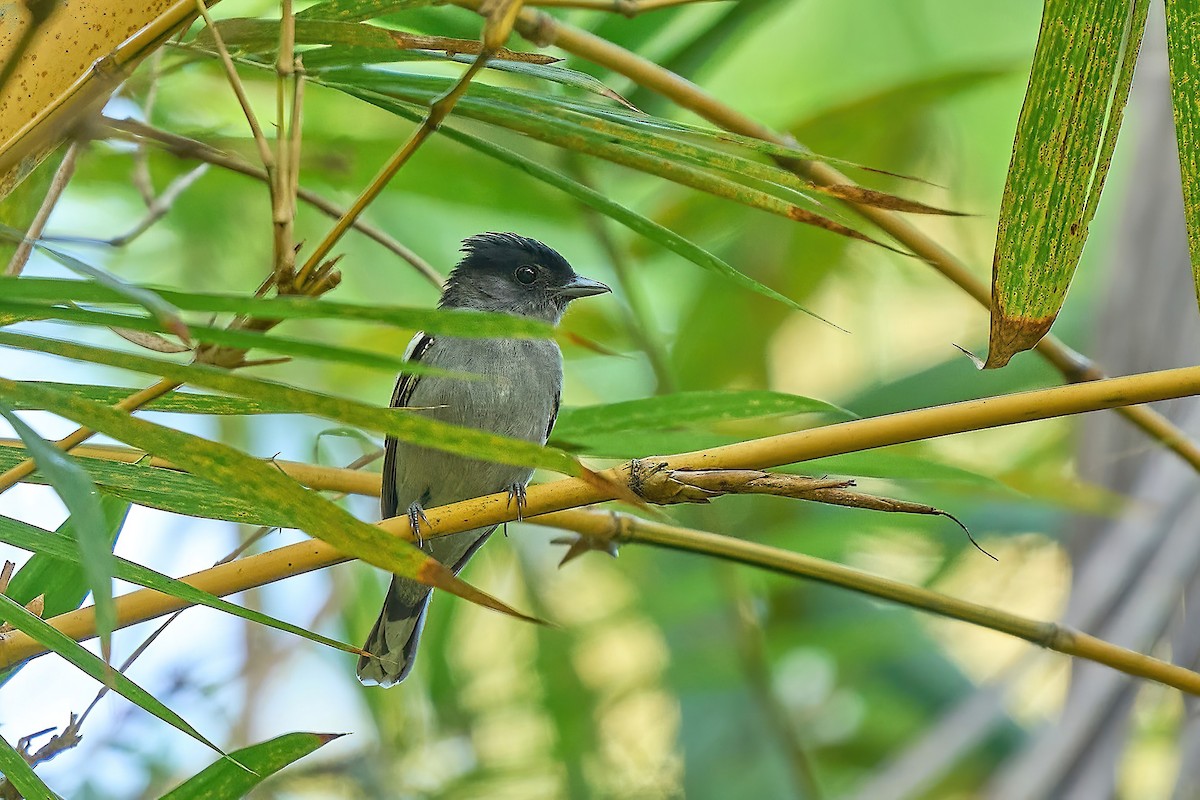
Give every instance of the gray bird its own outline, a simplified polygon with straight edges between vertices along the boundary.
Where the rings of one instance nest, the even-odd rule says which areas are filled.
[[[562,380],[562,356],[555,341],[547,339],[462,338],[416,334],[404,359],[475,376],[471,381],[400,373],[390,405],[424,407],[426,417],[540,444],[547,441],[558,412]],[[603,283],[579,276],[559,253],[538,241],[510,233],[484,233],[464,240],[464,256],[446,280],[439,308],[499,312],[558,324],[570,300],[610,291]],[[520,507],[533,469],[466,458],[390,438],[386,440],[381,508],[384,519],[405,510],[417,532],[424,509],[507,490]],[[381,612],[363,648],[373,655],[359,658],[357,673],[362,682],[387,686],[403,680],[411,670],[430,597],[429,586],[394,575]],[[422,544],[423,549],[457,574],[496,528],[492,526],[430,539]]]

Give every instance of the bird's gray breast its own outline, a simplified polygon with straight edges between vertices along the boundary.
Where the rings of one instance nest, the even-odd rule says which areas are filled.
[[[535,443],[544,443],[562,384],[562,359],[557,344],[550,340],[466,339],[438,336],[421,359],[422,364],[472,375],[474,379],[456,379],[432,376],[421,376],[408,401],[410,407],[430,407],[417,413],[424,417]],[[397,512],[402,512],[415,501],[429,508],[503,490],[515,483],[527,483],[533,468],[472,459],[400,441],[396,455]]]

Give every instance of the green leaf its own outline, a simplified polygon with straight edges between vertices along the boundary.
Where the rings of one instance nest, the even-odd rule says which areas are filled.
[[[639,213],[610,199],[603,194],[543,165],[536,161],[447,125],[439,129],[442,135],[516,168],[562,191],[577,200],[700,267],[718,274],[740,286],[768,297],[809,315],[816,316],[792,300],[737,270],[726,262],[698,245]],[[412,113],[409,118],[416,120],[420,114]]]
[[[265,319],[335,319],[341,321],[376,322],[410,330],[421,330],[428,333],[468,337],[548,338],[554,334],[551,325],[525,317],[494,313],[367,306],[303,297],[255,298],[229,294],[212,294],[154,289],[156,293],[182,310],[236,314]],[[114,289],[93,282],[56,279],[0,277],[0,296],[8,300],[23,300],[56,303],[130,304],[130,300]]]
[[[0,515],[0,541],[35,554],[14,577],[8,594],[17,602],[24,604],[43,591],[35,581],[40,578],[47,581],[45,617],[49,617],[74,609],[80,603],[64,608],[61,599],[56,600],[60,609],[51,611],[51,590],[65,583],[58,573],[75,574],[80,568],[78,552],[62,537],[20,521]],[[239,606],[188,584],[126,559],[115,557],[115,574],[119,579],[181,599],[180,608],[190,605],[202,605],[346,652],[359,652],[356,648],[256,611]],[[18,579],[31,568],[35,569],[34,578],[19,584]],[[73,587],[67,586],[59,595],[65,595]],[[157,470],[161,473],[174,474],[167,470]]]
[[[742,391],[693,391],[609,404],[561,409],[554,433],[566,440],[623,431],[678,427],[790,414],[822,413],[842,419],[855,418],[851,412],[821,400],[766,390]]]
[[[288,527],[292,520],[283,510],[230,496],[212,482],[186,473],[161,467],[96,458],[78,457],[77,461],[88,473],[104,494],[139,505],[188,516],[224,520],[240,524]],[[20,448],[0,447],[0,469],[5,469],[22,461],[26,453]],[[25,479],[30,483],[49,483],[38,472]]]
[[[993,268],[990,342],[987,367],[1003,367],[1015,353],[1032,348],[1048,332],[1061,307],[1081,255],[1109,167],[1145,25],[1149,0],[1098,0],[1083,5],[1070,0],[1047,0],[1027,91],[1020,117],[1002,203]]]
[[[333,740],[339,738],[341,734],[291,733],[255,745],[234,751],[229,755],[251,771],[243,770],[225,760],[217,761],[163,796],[161,800],[230,800],[243,797],[268,777]]]
[[[59,556],[39,551],[14,573],[6,594],[25,606],[40,594],[44,596],[43,618],[49,618],[74,610],[81,606],[89,590],[89,584],[80,561],[81,557],[73,518],[68,518],[52,533],[44,533],[41,539],[52,541]],[[130,507],[130,502],[103,494],[99,500],[105,521],[106,549],[110,554],[122,528]],[[121,577],[119,569],[114,561],[114,576]],[[4,518],[0,518],[0,527],[6,525]],[[18,455],[25,455],[19,450],[14,450]],[[5,537],[0,531],[0,539]]]
[[[1183,190],[1184,207],[1188,234],[1190,258],[1198,296],[1200,296],[1200,12],[1194,0],[1166,0],[1167,38],[1174,118]]]
[[[434,4],[437,0],[325,0],[296,13],[297,19],[315,19],[348,22],[360,22],[411,9]]]
[[[269,400],[251,400],[238,397],[182,391],[178,390],[153,400],[141,408],[148,411],[213,415],[290,414],[290,409],[284,404],[274,403]],[[23,381],[19,384],[39,386],[70,393],[79,397],[107,405],[113,405],[139,391],[141,387],[117,387],[56,382]],[[12,406],[17,410],[35,410],[23,402],[11,401]]]
[[[168,328],[183,338],[187,338],[187,328],[179,317],[178,310],[154,291],[130,284],[102,269],[86,263],[75,257],[57,250],[37,241],[33,246],[72,271],[91,279],[94,284],[110,290],[116,295],[143,307],[155,316]],[[24,232],[0,224],[0,239],[5,238],[19,242],[24,239]],[[12,296],[0,288],[0,296],[7,297]],[[6,281],[22,280],[6,276]]]
[[[88,475],[70,456],[44,440],[0,400],[0,413],[14,428],[42,473],[49,479],[68,510],[85,581],[93,596],[96,609],[96,625],[105,662],[109,661],[112,632],[117,621],[112,592],[112,581],[115,565],[111,547],[110,530],[97,488]]]
[[[114,669],[81,645],[26,609],[8,596],[0,594],[0,614],[16,629],[23,632],[48,649],[56,653],[94,679],[109,686],[116,692],[151,714],[224,756],[223,752],[182,718],[122,673]]]
[[[539,467],[571,475],[581,475],[582,467],[574,457],[552,448],[421,417],[419,412],[379,407],[347,399],[301,389],[274,382],[245,377],[217,368],[194,364],[184,365],[134,354],[111,351],[84,345],[0,332],[0,344],[48,353],[160,376],[180,382],[286,405],[292,413],[309,414],[384,433],[429,447],[493,462]]]
[[[53,800],[57,797],[36,774],[33,769],[7,740],[0,736],[0,773],[25,800]]]
[[[302,341],[265,333],[196,324],[189,326],[190,337],[202,343],[249,350],[256,349],[278,354],[395,371],[402,369],[417,374],[450,374],[418,363],[411,365],[396,357],[321,343]],[[114,313],[71,306],[67,307],[0,300],[0,312],[16,320],[36,320],[51,319],[74,323],[149,332],[163,332],[168,329],[151,318],[123,313]]]
[[[38,386],[21,385],[0,377],[0,396],[10,396],[45,404],[45,408],[147,452],[162,455],[184,469],[215,482],[226,494],[246,501],[275,506],[287,513],[293,526],[323,540],[346,554],[387,570],[447,590],[463,598],[509,614],[516,614],[512,609],[453,576],[451,572],[409,542],[359,520],[315,492],[306,489],[274,467],[229,446],[149,422],[122,411]]]

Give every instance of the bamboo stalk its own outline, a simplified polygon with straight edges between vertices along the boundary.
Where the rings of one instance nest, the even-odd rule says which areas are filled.
[[[719,558],[795,577],[803,577],[1004,633],[1057,652],[1093,661],[1131,675],[1154,680],[1193,695],[1200,695],[1200,674],[1118,646],[1056,623],[1034,620],[813,557],[747,541],[624,515],[575,510],[547,514],[525,521],[573,530],[602,544],[594,549],[606,549],[603,543],[636,543]],[[206,569],[181,580],[220,597],[279,579],[266,563],[275,551]],[[121,627],[188,607],[191,603],[147,588],[115,598]],[[290,574],[299,574],[349,559],[317,540],[286,547]],[[0,669],[45,652],[41,645],[21,633],[0,637]],[[95,635],[94,607],[87,607],[51,619],[56,628],[79,641]]]
[[[1117,407],[1124,404],[1163,400],[1200,392],[1200,367],[1190,367],[1033,391],[863,419],[689,453],[639,461],[640,473],[664,473],[669,469],[759,469],[923,439]],[[193,574],[184,580],[215,595],[230,594],[345,561],[347,557],[323,542],[313,540],[287,546]],[[589,523],[586,512],[552,513],[613,499],[615,493],[599,483],[566,479],[529,487],[523,509],[526,520],[578,530]],[[517,513],[505,492],[426,510],[427,524],[422,524],[422,537],[428,538],[515,520]],[[379,476],[310,465],[276,462],[285,471],[310,487],[370,494],[379,493]],[[182,608],[180,600],[145,589],[116,598],[119,628]],[[1086,657],[1096,652],[1095,642],[1081,635],[1051,629],[1004,630],[1018,635]],[[38,644],[21,633],[0,640],[0,669],[42,652]],[[95,634],[93,610],[85,608],[54,618],[54,625],[75,639]],[[381,521],[378,526],[394,535],[412,538],[407,514]],[[632,464],[602,473],[612,481],[629,481]],[[1142,662],[1133,658],[1122,664],[1134,675]],[[138,451],[127,450],[121,460],[138,460]],[[113,453],[112,448],[92,447],[92,453]]]

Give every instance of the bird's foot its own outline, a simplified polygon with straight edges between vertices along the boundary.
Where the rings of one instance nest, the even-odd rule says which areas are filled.
[[[517,521],[523,520],[526,503],[526,487],[524,483],[513,483],[508,488],[508,505],[511,506],[515,501],[517,512]]]
[[[407,513],[416,546],[420,549],[424,544],[424,540],[421,534],[421,530],[422,524],[428,527],[429,521],[422,507],[419,503],[415,502],[408,507]]]

